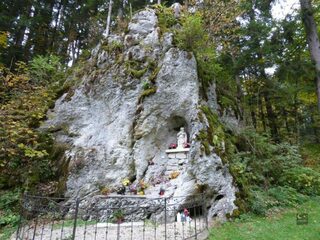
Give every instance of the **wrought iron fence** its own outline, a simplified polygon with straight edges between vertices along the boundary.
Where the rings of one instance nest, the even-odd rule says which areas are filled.
[[[51,198],[26,195],[23,200],[21,217],[19,226],[15,236],[11,239],[22,240],[102,240],[124,239],[125,240],[135,240],[176,239],[203,239],[208,227],[206,207],[204,199],[202,195],[194,196],[191,198],[186,197],[158,198],[151,198],[131,196],[116,196],[98,197],[95,203],[89,203],[84,199],[73,200],[64,198]]]

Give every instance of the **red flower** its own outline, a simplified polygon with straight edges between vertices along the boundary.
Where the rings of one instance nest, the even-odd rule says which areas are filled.
[[[182,146],[185,148],[190,148],[190,143],[186,143]]]
[[[173,143],[172,142],[169,146],[169,149],[176,149],[177,148],[177,144]]]

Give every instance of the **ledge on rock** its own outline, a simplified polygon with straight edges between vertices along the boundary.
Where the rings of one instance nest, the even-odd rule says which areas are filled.
[[[170,149],[166,150],[166,153],[176,153],[189,152],[190,149],[188,148],[185,148],[181,149]]]

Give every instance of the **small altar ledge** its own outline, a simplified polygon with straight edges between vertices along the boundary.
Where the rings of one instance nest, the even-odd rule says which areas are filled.
[[[169,149],[165,151],[165,152],[169,154],[170,153],[182,153],[189,152],[190,148],[177,148],[175,149]]]
[[[176,146],[174,147],[176,148],[168,149],[165,151],[170,159],[186,159],[187,157],[187,153],[188,153],[190,149],[188,145],[189,145],[187,139],[187,134],[184,129],[185,128],[181,127],[180,130],[177,135],[177,144],[172,144]]]

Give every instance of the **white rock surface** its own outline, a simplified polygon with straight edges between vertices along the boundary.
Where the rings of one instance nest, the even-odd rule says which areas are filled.
[[[146,191],[147,195],[157,197],[160,187],[165,187],[167,196],[183,196],[190,197],[197,193],[199,185],[206,186],[210,193],[207,200],[210,216],[216,216],[224,218],[226,213],[231,213],[234,209],[235,191],[230,174],[219,157],[213,152],[209,155],[202,154],[201,145],[197,140],[197,135],[201,129],[206,129],[206,125],[200,122],[198,115],[200,101],[203,105],[199,92],[199,83],[197,73],[197,64],[193,54],[172,47],[172,34],[165,33],[161,41],[159,36],[158,21],[154,10],[147,9],[136,14],[129,25],[129,33],[122,38],[118,36],[112,36],[115,40],[123,42],[124,48],[122,55],[135,61],[140,61],[142,66],[147,66],[148,62],[142,62],[146,57],[156,61],[160,70],[155,81],[157,92],[139,101],[139,97],[143,91],[141,82],[147,81],[152,72],[147,71],[141,79],[136,79],[127,75],[125,62],[117,63],[116,55],[103,51],[99,46],[93,52],[96,56],[98,69],[93,69],[85,74],[80,85],[76,89],[70,100],[65,93],[56,103],[53,111],[48,114],[49,118],[42,128],[67,129],[55,132],[56,140],[69,146],[65,154],[69,165],[69,172],[66,183],[66,195],[74,198],[78,196],[91,196],[99,192],[99,188],[104,186],[110,188],[121,186],[121,181],[126,178],[131,178],[137,181],[142,179],[147,183],[158,177],[168,178],[168,182],[151,185]],[[191,143],[190,153],[172,158],[165,153],[170,143],[174,143],[180,127],[185,127]],[[180,174],[174,179],[169,180],[169,174],[177,170]],[[88,197],[87,203],[90,207],[92,197]],[[180,162],[186,155],[187,159]],[[90,61],[95,61],[93,56]]]

